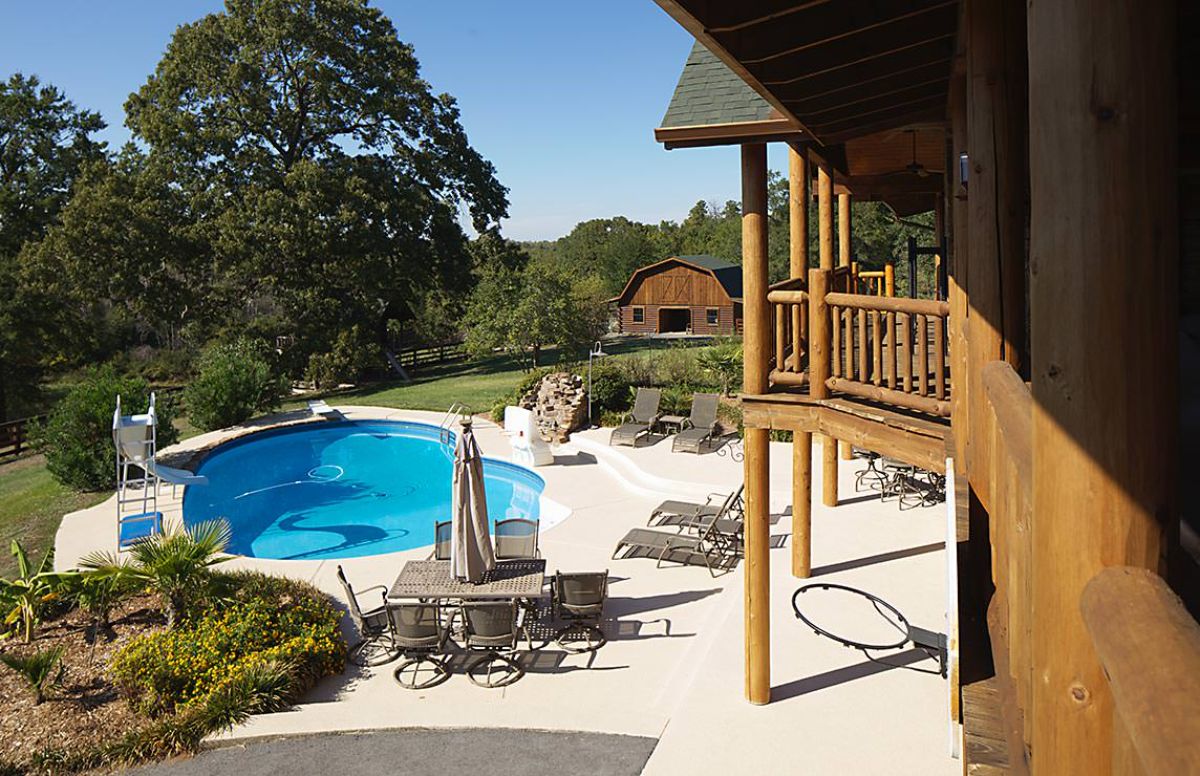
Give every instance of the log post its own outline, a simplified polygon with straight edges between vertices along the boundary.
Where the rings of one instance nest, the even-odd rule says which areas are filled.
[[[744,528],[745,550],[745,696],[752,704],[767,704],[770,699],[769,518],[769,429],[747,427],[744,438],[745,492],[746,499]],[[744,323],[744,394],[765,394],[771,334],[770,311],[766,298],[768,281],[767,157],[765,143],[742,145],[742,224]]]
[[[792,526],[792,575],[798,578],[808,578],[811,573],[811,493],[812,471],[812,432],[795,430],[793,434],[793,503]]]
[[[1026,184],[1029,169],[1026,154],[1026,74],[1023,45],[1025,41],[1025,3],[1009,3],[1004,0],[971,0],[966,16],[969,39],[967,120],[969,165],[968,188],[968,254],[971,265],[968,280],[970,342],[968,367],[969,435],[976,440],[984,438],[986,412],[984,391],[975,389],[984,365],[993,360],[1005,360],[1019,370],[1024,342]],[[975,488],[986,487],[987,468],[982,461],[970,461]],[[984,448],[971,444],[971,457]]]
[[[789,251],[791,279],[806,278],[808,269],[808,219],[810,198],[809,183],[809,169],[807,156],[793,148],[789,148]],[[802,371],[801,348],[804,325],[801,306],[795,304],[792,308],[792,324],[793,340],[792,371],[798,373]]]
[[[851,198],[849,193],[842,192],[837,196],[838,243],[838,267],[851,268],[851,293],[857,293],[856,279],[851,260]],[[852,326],[853,311],[847,310],[846,315],[846,341],[847,361],[846,370],[847,376],[853,378],[853,363],[854,344]],[[852,446],[847,442],[843,441],[839,444],[842,460],[852,460]]]
[[[1103,567],[1127,565],[1165,572],[1166,558],[1178,539],[1178,353],[1177,348],[1179,243],[1176,3],[1135,0],[1066,0],[1029,4],[1028,39],[1032,224],[1030,234],[1033,412],[1033,655],[1034,659],[1033,774],[1110,773],[1113,705],[1109,687],[1081,615],[1080,600],[1085,586]],[[1097,300],[1123,300],[1097,309]]]
[[[819,259],[821,269],[830,270],[834,269],[833,234],[833,192],[832,179],[827,168],[821,165],[818,169],[818,199]],[[837,441],[831,437],[822,436],[823,486],[823,503],[828,506],[837,506]],[[827,396],[827,390],[822,382],[820,399]],[[840,354],[828,351],[830,358],[840,358]],[[815,386],[810,389],[810,394],[816,397]],[[833,320],[830,325],[838,326],[841,321]],[[815,339],[815,334],[810,330],[810,337]],[[812,367],[810,359],[810,379]],[[825,291],[828,292],[828,280]]]
[[[967,375],[968,349],[967,331],[968,305],[966,296],[968,272],[967,205],[967,190],[961,177],[959,155],[967,151],[966,78],[959,65],[950,83],[949,102],[951,125],[951,164],[948,174],[952,185],[947,187],[951,197],[951,271],[949,279],[949,302],[950,306],[949,327],[952,423],[955,446],[955,461],[957,472],[965,476],[968,471],[970,439],[968,413],[969,380]]]

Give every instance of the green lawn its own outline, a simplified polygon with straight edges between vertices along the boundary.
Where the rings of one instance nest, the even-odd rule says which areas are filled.
[[[525,374],[524,368],[510,357],[497,355],[491,358],[446,364],[426,368],[414,373],[413,382],[405,383],[398,380],[375,383],[335,394],[338,403],[356,404],[420,410],[446,411],[452,403],[463,403],[476,413],[487,413],[496,402],[514,390]],[[605,351],[617,357],[633,353],[670,347],[667,341],[635,340],[629,342],[604,344]],[[555,350],[543,352],[543,365],[553,365],[557,360]],[[285,402],[285,408],[302,407],[304,402]]]
[[[0,556],[0,576],[10,576],[16,569],[16,564],[8,550],[12,539],[19,539],[36,563],[40,561],[42,553],[51,545],[62,516],[70,512],[95,505],[108,497],[108,492],[78,493],[57,483],[50,475],[40,455],[0,465],[0,536],[4,543]]]

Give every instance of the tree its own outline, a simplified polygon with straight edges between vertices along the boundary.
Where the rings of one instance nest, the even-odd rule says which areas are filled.
[[[76,179],[84,165],[104,158],[104,145],[90,137],[105,126],[98,114],[78,109],[58,89],[17,73],[0,85],[0,420],[5,419],[24,395],[35,390],[44,364],[40,336],[55,327],[45,318],[55,310],[57,302],[23,272],[18,256],[25,244],[39,240],[56,220],[71,195]]]
[[[651,237],[652,227],[622,217],[607,219],[595,219],[579,223],[568,235],[558,240],[556,248],[557,259],[562,262],[569,271],[577,276],[593,275],[601,279],[610,294],[617,294],[635,269],[663,258]]]
[[[472,279],[470,254],[457,214],[462,206],[478,232],[491,230],[507,212],[506,190],[495,180],[494,168],[469,145],[453,97],[434,94],[420,75],[413,49],[399,40],[390,20],[361,0],[227,0],[225,10],[178,28],[151,78],[126,103],[129,127],[148,146],[151,163],[170,170],[169,178],[185,193],[227,287],[240,289],[240,305],[247,310],[265,300],[279,306],[301,349],[325,353],[332,345],[331,334],[358,323],[383,345],[391,322],[408,320],[427,302],[430,290],[466,294]]]
[[[483,266],[479,282],[468,304],[465,319],[468,350],[477,355],[486,355],[497,349],[502,349],[533,368],[539,367],[541,350],[549,344],[568,349],[584,346],[602,334],[607,318],[607,295],[603,281],[592,275],[573,280],[551,263],[531,262],[522,267],[495,261]]]

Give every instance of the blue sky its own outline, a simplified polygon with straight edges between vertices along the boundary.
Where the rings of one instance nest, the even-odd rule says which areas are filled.
[[[510,217],[503,229],[513,239],[554,239],[584,219],[620,215],[651,223],[681,219],[696,201],[739,198],[738,155],[736,147],[666,151],[653,141],[652,131],[662,117],[692,41],[690,36],[650,0],[606,0],[600,3],[481,0],[375,0],[392,20],[401,39],[414,46],[427,82],[457,97],[472,144],[496,165],[499,178],[510,190]],[[19,70],[55,84],[80,106],[99,111],[110,125],[102,137],[115,146],[127,139],[122,105],[153,70],[176,26],[220,9],[221,2],[196,0],[21,1],[0,2],[0,77]],[[771,166],[786,169],[786,150],[772,147]]]

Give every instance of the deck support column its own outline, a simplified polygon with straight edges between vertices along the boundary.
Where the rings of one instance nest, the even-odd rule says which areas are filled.
[[[1112,763],[1112,696],[1079,610],[1084,585],[1105,566],[1138,566],[1164,574],[1167,556],[1177,541],[1178,326],[1179,217],[1177,171],[1176,3],[1138,0],[1065,0],[1030,4],[1028,25],[1031,197],[1033,488],[1033,774],[1109,773]]]
[[[811,571],[812,452],[812,436],[811,432],[793,431],[792,575],[799,578],[807,578]],[[790,278],[808,278],[808,216],[811,197],[809,187],[810,176],[807,156],[793,148],[789,148],[789,240]],[[791,322],[795,346],[793,354],[795,372],[801,371],[801,343],[807,339],[800,335],[807,330],[808,321],[801,318],[801,306],[797,305],[792,308],[793,317]]]
[[[851,254],[851,197],[849,193],[844,192],[837,194],[838,248],[838,268],[851,268]],[[853,460],[852,446],[849,442],[841,441],[839,446],[842,460]],[[856,286],[852,282],[850,292],[857,293]]]
[[[752,704],[767,704],[770,700],[769,515],[769,429],[747,427],[744,432],[745,498],[745,695]],[[770,309],[766,299],[768,280],[767,156],[765,143],[744,144],[741,149],[744,325],[744,393],[752,395],[766,393],[769,355],[772,351]]]
[[[833,190],[832,179],[828,169],[823,165],[818,168],[818,212],[820,269],[831,271],[834,267],[833,242]],[[828,436],[822,436],[822,468],[823,474],[822,493],[823,503],[827,506],[838,506],[838,487],[837,476],[838,466],[837,440]],[[824,358],[829,359],[837,356],[826,349]],[[810,385],[810,394],[817,396],[815,385]],[[812,359],[810,359],[810,378],[813,373]],[[835,320],[831,325],[840,325]],[[814,303],[810,297],[810,307]],[[821,390],[824,397],[824,385]]]

